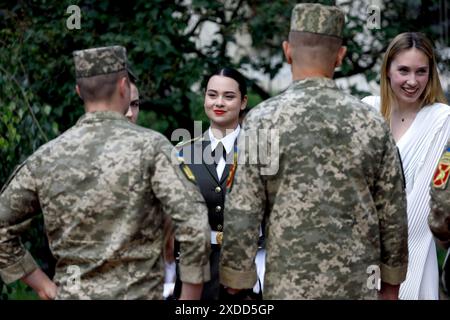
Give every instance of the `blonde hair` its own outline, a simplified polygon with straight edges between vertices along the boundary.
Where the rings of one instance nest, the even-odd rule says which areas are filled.
[[[388,77],[388,73],[392,60],[402,51],[414,48],[421,51],[428,57],[429,65],[429,78],[425,89],[419,99],[421,99],[421,107],[438,102],[447,104],[438,75],[435,56],[432,43],[423,33],[410,32],[397,35],[390,43],[384,56],[381,71],[380,91],[381,101],[381,106],[380,110],[384,118],[388,121],[390,120],[391,107],[393,102],[395,101],[395,96],[390,85],[390,81]]]

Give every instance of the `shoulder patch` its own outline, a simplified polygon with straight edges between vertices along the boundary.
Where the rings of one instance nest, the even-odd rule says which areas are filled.
[[[440,159],[436,170],[433,176],[433,187],[436,189],[446,189],[448,183],[450,172],[450,147],[448,147]]]

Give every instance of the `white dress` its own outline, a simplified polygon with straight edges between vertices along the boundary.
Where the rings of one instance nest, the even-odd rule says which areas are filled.
[[[430,210],[430,185],[433,173],[450,136],[450,106],[438,103],[423,107],[419,112],[410,127],[397,143],[403,166],[406,184],[408,225],[408,239],[409,259],[406,280],[400,285],[399,299],[439,299],[439,280],[437,259],[435,243],[427,221]],[[380,110],[380,98],[371,96],[362,100]]]

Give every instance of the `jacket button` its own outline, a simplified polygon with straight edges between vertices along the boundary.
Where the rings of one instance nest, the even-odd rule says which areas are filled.
[[[215,211],[217,213],[221,212],[222,208],[221,206],[216,206]]]
[[[221,187],[217,186],[215,189],[216,194],[217,193],[220,193],[222,191]]]

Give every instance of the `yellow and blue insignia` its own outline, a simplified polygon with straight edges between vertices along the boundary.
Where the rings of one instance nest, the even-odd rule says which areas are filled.
[[[229,174],[226,183],[227,190],[229,193],[232,189],[233,184],[234,180],[235,172],[237,168],[238,152],[237,144],[234,145],[233,163],[230,168]]]
[[[188,179],[193,182],[196,183],[196,180],[194,175],[189,167],[184,163],[183,162],[180,166],[180,167]]]
[[[439,161],[438,167],[437,168],[433,176],[433,187],[437,189],[446,189],[449,178],[450,172],[450,147],[446,149],[446,150]]]
[[[180,142],[176,145],[176,149],[178,149],[177,156],[178,159],[180,163],[180,168],[183,173],[184,173],[188,180],[196,184],[196,180],[195,176],[192,171],[189,167],[185,162],[183,155],[183,147],[188,145],[200,139],[200,140],[204,138],[202,136],[198,136],[198,137],[185,141]]]

